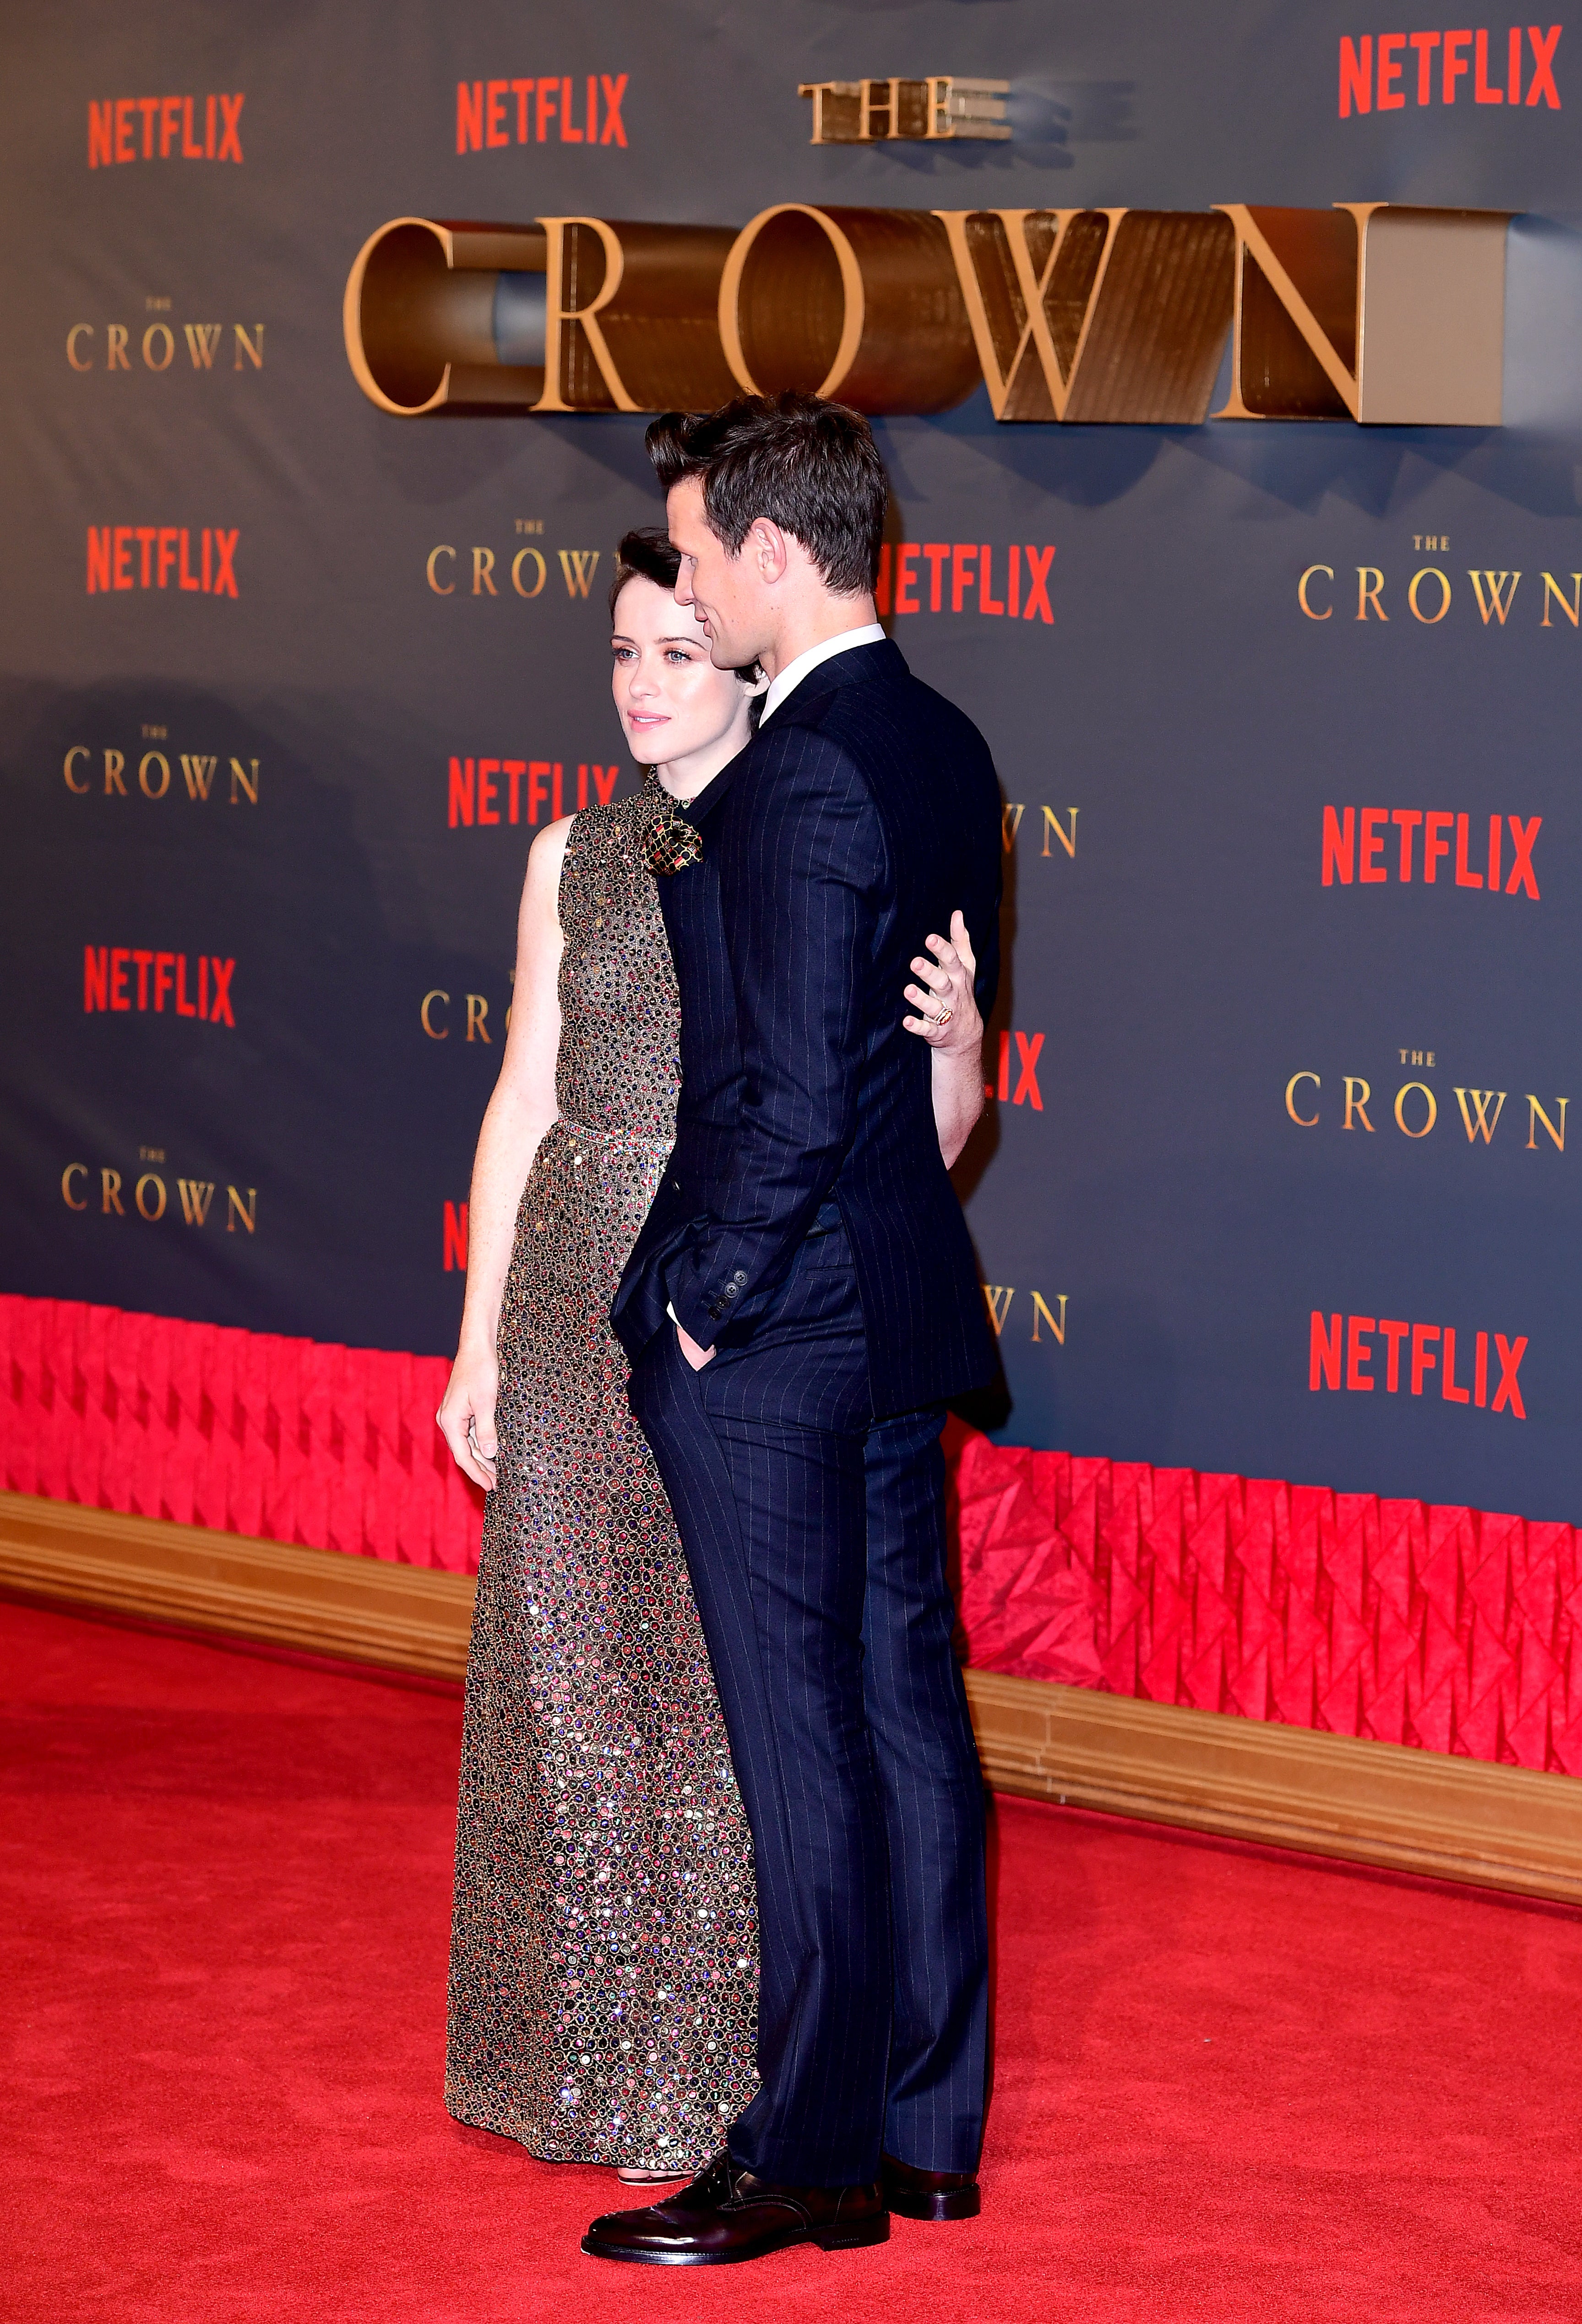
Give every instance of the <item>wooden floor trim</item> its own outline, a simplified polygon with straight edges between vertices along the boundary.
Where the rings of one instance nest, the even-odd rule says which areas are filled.
[[[970,1671],[967,1679],[985,1773],[996,1789],[1245,1840],[1582,1904],[1582,1784],[1572,1778],[1422,1750]]]
[[[967,1681],[985,1777],[1001,1791],[1582,1905],[1582,1783],[1562,1776],[973,1671]],[[105,1609],[435,1676],[459,1678],[465,1670],[474,1586],[467,1577],[227,1535],[14,1494],[0,1494],[0,1587],[54,1601]]]
[[[465,1672],[475,1584],[466,1576],[236,1536],[10,1493],[0,1494],[0,1585],[30,1595],[82,1604],[434,1676],[459,1679]]]

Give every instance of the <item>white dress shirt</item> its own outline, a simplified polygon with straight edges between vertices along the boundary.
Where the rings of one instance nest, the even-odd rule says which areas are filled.
[[[768,688],[759,723],[761,727],[773,714],[776,708],[813,669],[838,654],[865,645],[884,641],[886,633],[879,623],[874,622],[836,635],[806,650],[779,672]]]

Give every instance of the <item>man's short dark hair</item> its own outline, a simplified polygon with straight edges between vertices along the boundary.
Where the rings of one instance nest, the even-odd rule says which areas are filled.
[[[738,554],[754,521],[767,518],[799,542],[816,565],[827,586],[838,595],[861,595],[874,587],[888,496],[887,480],[866,419],[853,409],[802,392],[787,392],[776,397],[744,396],[708,415],[668,413],[650,425],[645,438],[648,453],[666,493],[689,475],[701,478],[706,521],[733,556]]]

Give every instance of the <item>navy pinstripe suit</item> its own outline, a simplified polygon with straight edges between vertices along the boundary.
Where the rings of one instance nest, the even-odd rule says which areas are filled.
[[[616,1294],[613,1322],[634,1362],[632,1403],[656,1451],[689,1558],[754,1837],[763,1933],[758,2095],[729,2132],[735,2160],[781,2182],[836,2186],[874,2178],[881,2149],[925,2170],[972,2170],[982,2133],[986,1981],[981,1781],[950,1637],[953,1612],[945,1579],[942,1399],[989,1379],[996,1360],[966,1226],[937,1148],[927,1048],[900,1027],[911,955],[961,907],[978,948],[985,1014],[996,982],[1001,840],[998,785],[985,744],[963,715],[918,682],[889,641],[852,649],[813,669],[693,807],[704,859],[659,883],[682,995],[682,1084],[675,1152]],[[682,1359],[666,1305],[716,1359],[696,1374]]]

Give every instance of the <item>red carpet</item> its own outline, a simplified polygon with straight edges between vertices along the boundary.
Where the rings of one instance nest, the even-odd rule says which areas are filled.
[[[582,2259],[576,2236],[614,2190],[606,2173],[538,2166],[507,2144],[458,2133],[439,2104],[444,1970],[458,1704],[453,1696],[12,1606],[0,1606],[7,1703],[0,1964],[8,2020],[5,2315],[22,2324],[574,2324],[602,2319],[1081,2319],[1081,2324],[1573,2324],[1582,2310],[1577,2138],[1582,2113],[1582,1916],[1013,1802],[1001,1803],[998,1859],[998,2066],[981,2222],[938,2229],[901,2222],[884,2250],[834,2256],[802,2251],[721,2274],[617,2269]]]

